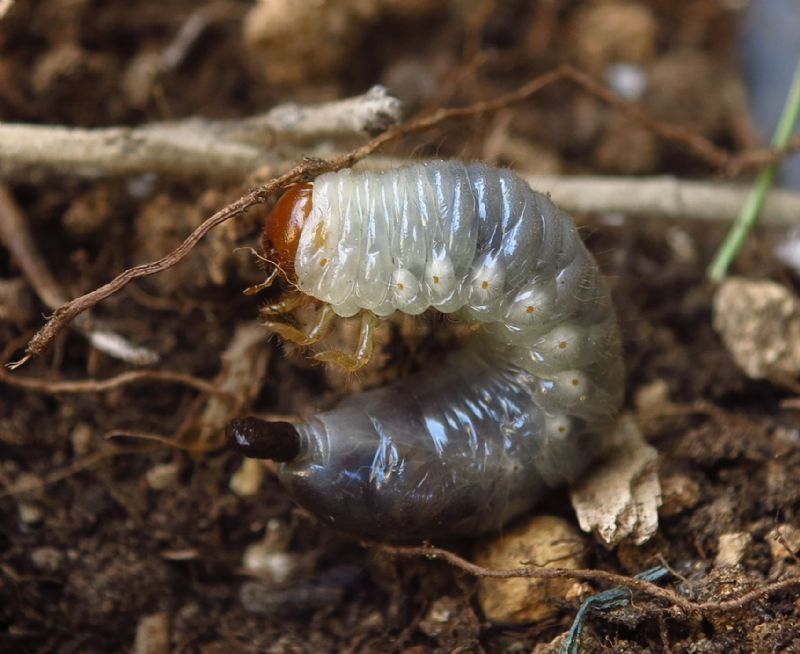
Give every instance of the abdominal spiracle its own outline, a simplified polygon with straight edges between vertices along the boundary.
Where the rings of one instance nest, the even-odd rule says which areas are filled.
[[[247,455],[281,461],[279,477],[296,501],[333,527],[382,539],[405,540],[494,531],[536,503],[547,489],[573,481],[604,448],[604,435],[620,406],[623,390],[623,369],[616,320],[606,285],[570,218],[510,171],[447,160],[380,172],[344,171],[322,175],[313,183],[291,187],[268,216],[264,236],[264,251],[303,294],[276,304],[268,312],[288,311],[306,295],[323,302],[318,321],[306,335],[291,325],[270,319],[266,326],[301,346],[316,342],[326,333],[334,316],[361,316],[361,336],[355,353],[321,352],[315,357],[353,371],[368,361],[375,321],[397,311],[414,315],[431,308],[478,325],[470,346],[451,355],[442,367],[417,374],[386,387],[351,396],[337,406],[295,425],[244,418],[229,424],[229,434]]]

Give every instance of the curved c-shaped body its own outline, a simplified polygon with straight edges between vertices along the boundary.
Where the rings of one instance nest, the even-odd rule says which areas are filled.
[[[332,306],[335,312],[346,317],[365,309],[383,317],[397,311],[417,315],[430,307],[480,325],[469,347],[452,355],[443,366],[417,374],[388,387],[356,395],[297,426],[300,455],[280,467],[280,479],[299,503],[334,527],[384,539],[402,540],[484,532],[498,528],[533,505],[546,489],[574,480],[603,449],[604,435],[620,405],[623,391],[623,369],[615,315],[605,283],[570,218],[510,171],[452,161],[421,164],[383,172],[340,172],[323,175],[314,182],[310,212],[301,232],[294,262],[297,286],[304,292]]]

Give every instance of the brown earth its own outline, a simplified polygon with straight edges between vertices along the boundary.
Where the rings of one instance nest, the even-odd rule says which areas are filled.
[[[169,649],[136,650],[219,652],[524,652],[565,632],[577,607],[569,605],[549,623],[505,629],[485,622],[475,601],[475,580],[439,561],[394,557],[324,529],[296,508],[270,475],[254,497],[239,497],[228,485],[242,458],[224,449],[195,454],[137,439],[106,441],[105,434],[123,430],[172,436],[196,418],[205,403],[192,388],[150,381],[99,393],[51,394],[0,381],[0,481],[7,489],[32,480],[48,482],[39,490],[0,498],[0,650],[27,652],[106,652],[131,650],[141,620],[156,613],[154,634],[168,627]],[[179,65],[138,86],[130,82],[136,57],[165,49],[199,3],[188,1],[111,3],[90,0],[17,1],[0,21],[0,120],[90,126],[129,124],[193,115],[236,117],[263,111],[279,101],[330,99],[360,93],[376,82],[388,83],[412,108],[461,104],[501,93],[562,62],[576,63],[596,74],[615,61],[632,61],[645,69],[652,83],[642,102],[652,115],[684,125],[734,150],[751,144],[734,53],[738,13],[722,0],[615,2],[519,2],[387,3],[382,12],[363,10],[340,62],[295,73],[304,53],[291,53],[286,74],[268,68],[281,60],[244,46],[241,23],[252,3],[236,0],[205,3],[212,18]],[[629,406],[642,390],[662,383],[674,410],[645,422],[645,433],[660,450],[665,499],[658,536],[643,547],[622,546],[610,553],[585,536],[591,566],[632,575],[665,560],[676,573],[669,586],[702,602],[726,599],[800,572],[798,558],[773,554],[766,535],[779,524],[800,526],[800,439],[792,389],[749,380],[737,369],[711,327],[711,290],[703,273],[725,231],[723,226],[636,218],[577,219],[611,281],[625,337]],[[93,289],[130,265],[162,256],[206,216],[243,193],[244,187],[154,178],[142,195],[127,181],[77,180],[65,174],[15,182],[11,189],[52,272],[70,297]],[[391,150],[398,156],[454,156],[570,173],[663,174],[710,179],[719,174],[676,144],[666,143],[574,88],[561,85],[495,116],[454,123],[411,137]],[[240,293],[263,274],[251,258],[230,255],[234,247],[257,245],[258,215],[252,214],[215,243],[168,272],[135,285],[96,308],[111,327],[162,354],[162,368],[213,380],[236,326],[257,320],[257,301]],[[800,597],[796,587],[727,612],[690,618],[642,596],[631,607],[589,617],[584,651],[800,652]],[[393,322],[373,369],[355,381],[311,365],[300,354],[273,341],[263,383],[256,390],[252,411],[289,414],[362,385],[380,383],[440,355],[459,335],[439,321]],[[83,336],[69,330],[48,353],[13,374],[44,379],[107,378],[129,368],[89,348]],[[248,581],[242,555],[268,531],[290,579],[259,601],[271,607],[266,615],[245,611],[240,593]],[[13,359],[48,311],[22,286],[14,315],[0,318],[0,341]],[[738,274],[796,282],[770,254],[781,233],[762,230],[748,242],[735,267]],[[738,568],[714,567],[721,534],[749,533],[753,545]],[[565,492],[547,499],[545,510],[574,520]],[[0,278],[21,278],[20,269],[0,250]],[[106,456],[112,447],[147,450]]]

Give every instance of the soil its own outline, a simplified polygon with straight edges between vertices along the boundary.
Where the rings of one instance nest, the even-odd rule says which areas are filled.
[[[238,495],[229,485],[243,460],[211,437],[206,452],[190,452],[135,438],[106,440],[108,434],[125,430],[171,437],[193,433],[208,399],[187,386],[149,381],[98,393],[52,394],[0,381],[0,483],[9,489],[29,481],[45,482],[39,490],[0,497],[0,651],[118,652],[225,652],[541,652],[570,626],[577,603],[544,624],[503,627],[486,622],[475,599],[475,579],[442,562],[393,556],[326,529],[295,507],[270,474],[255,495]],[[493,97],[562,62],[576,63],[598,75],[618,60],[637,64],[652,82],[641,101],[648,111],[737,150],[752,144],[735,53],[739,11],[723,0],[612,2],[415,2],[375,16],[351,38],[358,46],[331,70],[280,83],[266,75],[260,52],[243,44],[242,20],[253,5],[242,0],[207,2],[210,21],[179,64],[160,73],[145,90],[123,86],[142,53],[163,52],[199,5],[193,1],[107,3],[99,0],[18,0],[0,21],[0,120],[85,126],[132,124],[186,116],[239,117],[265,110],[281,101],[333,99],[362,92],[377,82],[390,84],[412,110]],[[711,327],[712,290],[703,277],[726,226],[642,217],[577,217],[612,286],[625,338],[629,409],[644,392],[661,389],[672,410],[642,421],[647,436],[658,448],[665,495],[659,532],[649,544],[607,550],[585,535],[591,566],[630,575],[665,561],[676,574],[665,584],[702,602],[726,599],[800,572],[798,558],[773,553],[766,535],[778,525],[800,526],[800,431],[791,388],[748,379],[735,365]],[[69,297],[90,291],[130,265],[161,257],[204,218],[246,190],[209,181],[75,179],[67,174],[16,179],[11,190],[50,269]],[[562,85],[494,116],[453,123],[408,138],[391,150],[395,156],[451,156],[567,173],[654,174],[711,179],[719,174],[677,145],[662,141],[577,89]],[[255,212],[171,271],[131,286],[95,310],[110,327],[163,355],[159,367],[209,380],[226,377],[221,357],[238,327],[257,321],[258,302],[240,292],[263,275],[254,259],[231,254],[236,246],[257,246],[259,213]],[[800,595],[795,587],[726,612],[690,618],[642,596],[631,607],[592,614],[584,631],[585,652],[800,652]],[[355,380],[311,365],[302,354],[271,340],[243,411],[295,414],[359,387],[378,384],[434,359],[463,335],[440,321],[392,322],[382,336],[382,352],[368,372]],[[111,377],[130,368],[91,349],[78,331],[68,331],[48,353],[13,374],[50,380]],[[13,360],[48,311],[22,284],[13,312],[0,318],[0,342]],[[735,263],[735,273],[797,284],[771,253],[782,234],[763,229],[750,239]],[[253,586],[243,555],[264,536],[274,584]],[[721,535],[747,533],[753,541],[739,566],[715,566]],[[551,496],[541,510],[574,520],[566,494]],[[0,278],[21,279],[20,267],[0,250]],[[632,31],[621,48],[613,20]],[[468,542],[447,545],[468,555]],[[347,324],[334,338],[350,338]]]

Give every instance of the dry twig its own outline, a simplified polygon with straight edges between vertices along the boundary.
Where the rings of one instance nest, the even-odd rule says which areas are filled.
[[[263,114],[238,120],[209,120],[198,118],[148,124],[138,127],[118,127],[87,129],[40,125],[0,123],[0,177],[11,179],[27,175],[35,169],[92,177],[155,173],[181,177],[202,175],[223,179],[241,179],[261,166],[285,167],[286,153],[275,152],[274,142],[277,137],[296,142],[306,142],[336,136],[373,135],[397,123],[401,114],[401,103],[382,86],[375,86],[363,95],[313,106],[304,106],[291,103],[278,106]]]
[[[132,280],[161,272],[173,266],[186,256],[208,231],[258,204],[265,202],[270,196],[292,184],[323,173],[350,167],[390,142],[408,134],[430,128],[452,119],[470,117],[493,111],[526,100],[555,82],[565,80],[572,81],[593,94],[621,109],[633,120],[643,124],[663,138],[681,142],[691,151],[711,164],[728,172],[740,170],[748,166],[763,163],[764,158],[778,160],[786,155],[787,151],[750,153],[734,156],[719,148],[706,139],[681,128],[664,124],[648,116],[638,107],[619,98],[584,74],[569,66],[563,66],[535,78],[516,90],[493,99],[481,101],[462,107],[440,109],[388,129],[367,143],[347,153],[329,160],[306,159],[287,172],[269,181],[213,215],[196,228],[180,246],[156,262],[136,266],[125,271],[103,286],[61,306],[29,343],[24,358],[11,366],[16,367],[31,357],[42,353],[62,329],[78,315],[123,288]]]
[[[116,389],[136,382],[163,382],[181,384],[195,389],[203,393],[221,397],[232,403],[236,401],[230,394],[213,383],[187,374],[164,370],[142,370],[130,371],[105,379],[88,379],[71,381],[67,380],[53,380],[37,378],[23,377],[11,374],[0,368],[0,382],[23,389],[53,394],[97,393]]]
[[[538,578],[542,579],[567,578],[598,583],[613,586],[623,586],[654,598],[663,600],[679,609],[686,615],[706,615],[737,610],[754,601],[790,588],[800,585],[800,576],[790,578],[770,583],[732,599],[720,601],[697,602],[690,600],[671,590],[643,580],[601,570],[582,569],[538,568],[531,567],[506,570],[495,570],[475,564],[446,549],[426,546],[401,546],[379,545],[380,549],[391,554],[406,556],[423,556],[427,558],[441,559],[473,576],[503,579],[516,578]]]

